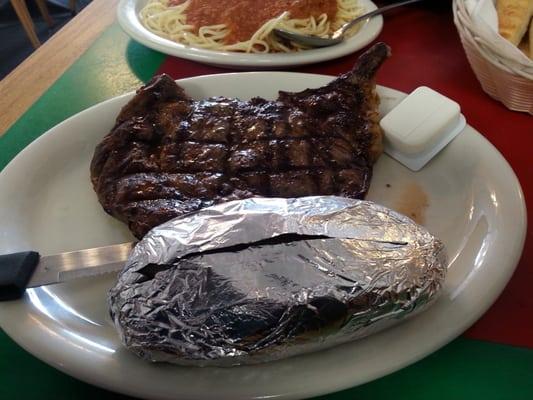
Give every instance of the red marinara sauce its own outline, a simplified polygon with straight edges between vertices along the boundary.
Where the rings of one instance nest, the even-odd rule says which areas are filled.
[[[311,16],[317,17],[322,14],[327,14],[329,20],[333,20],[337,12],[337,0],[267,0],[263,1],[253,0],[190,0],[190,4],[186,11],[187,23],[193,25],[197,31],[202,26],[225,24],[231,30],[226,39],[226,44],[232,44],[241,41],[249,40],[253,34],[267,21],[280,15],[289,10],[291,18],[307,18]],[[186,0],[170,0],[169,5],[183,4]]]

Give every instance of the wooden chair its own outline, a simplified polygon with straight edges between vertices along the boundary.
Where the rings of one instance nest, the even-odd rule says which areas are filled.
[[[27,7],[26,0],[10,0],[13,7],[28,37],[34,48],[38,48],[41,44],[37,36],[34,25]],[[48,9],[46,5],[45,0],[35,0],[40,11],[44,19],[49,27],[53,26],[53,21],[49,14]]]
[[[28,10],[27,5],[25,0],[10,0],[13,7],[28,37],[34,48],[38,48],[41,44],[35,31],[34,25]],[[41,14],[49,27],[52,27],[54,23],[48,11],[45,0],[35,0],[39,9]],[[69,0],[69,8],[74,15],[76,12],[76,0]]]

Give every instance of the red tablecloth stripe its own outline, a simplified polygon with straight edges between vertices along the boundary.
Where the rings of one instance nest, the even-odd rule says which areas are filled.
[[[384,28],[378,39],[391,45],[393,54],[380,71],[377,79],[379,84],[408,92],[422,85],[429,86],[459,102],[469,124],[478,130],[498,148],[511,165],[520,180],[526,199],[530,206],[533,195],[533,116],[510,111],[483,92],[467,61],[454,24],[450,4],[446,2],[428,2],[422,5],[393,11],[385,17]],[[533,348],[533,296],[530,288],[533,284],[533,235],[529,227],[524,253],[515,274],[502,295],[488,312],[466,333],[467,337]],[[229,70],[169,57],[159,69],[177,79],[206,74],[223,73]],[[303,72],[336,75],[351,69],[359,53],[339,59],[289,70]]]

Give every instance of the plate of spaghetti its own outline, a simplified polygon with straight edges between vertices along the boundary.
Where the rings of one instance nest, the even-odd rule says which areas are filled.
[[[127,34],[137,41],[155,50],[178,57],[215,65],[231,67],[278,67],[307,64],[333,59],[355,52],[373,41],[381,31],[383,24],[382,16],[378,16],[355,27],[348,38],[340,44],[325,48],[307,49],[278,37],[271,31],[277,28],[300,33],[325,37],[352,19],[377,7],[369,0],[144,0],[121,0],[118,7],[118,21]]]

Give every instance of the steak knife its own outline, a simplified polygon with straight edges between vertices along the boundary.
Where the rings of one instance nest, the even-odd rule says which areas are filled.
[[[93,276],[118,271],[122,269],[135,242],[126,243],[63,253],[41,257],[38,252],[31,251],[0,255],[0,301],[20,299],[27,288],[29,288],[63,282],[79,278]]]

